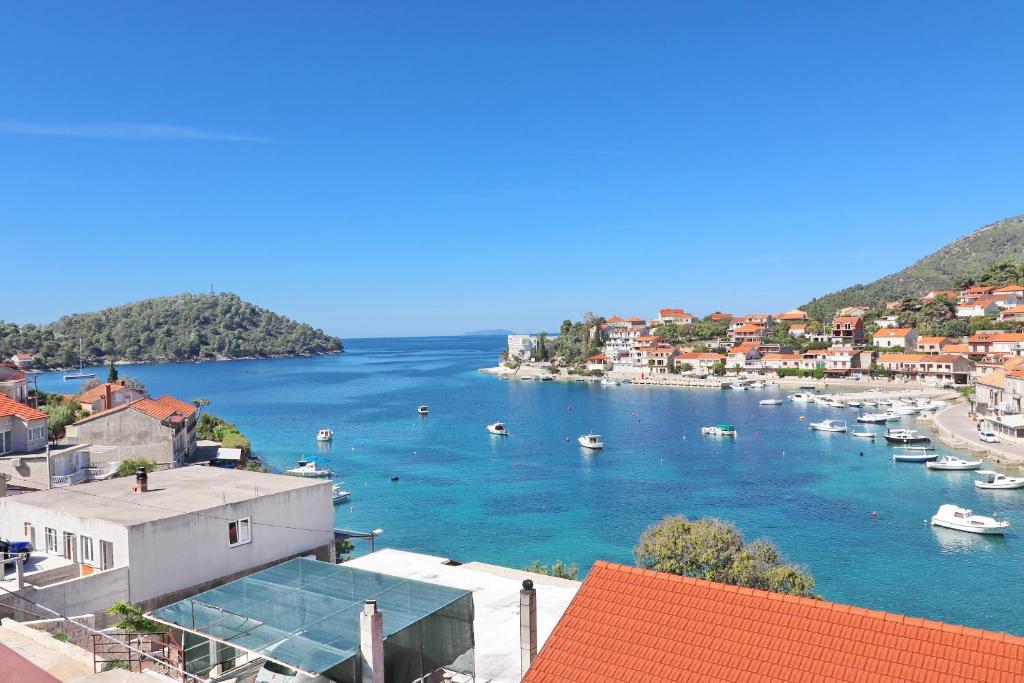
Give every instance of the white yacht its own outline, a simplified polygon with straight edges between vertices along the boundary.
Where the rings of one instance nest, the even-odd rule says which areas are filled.
[[[841,420],[835,420],[827,419],[820,422],[810,423],[809,428],[818,431],[844,433],[847,432],[848,428],[847,423]]]
[[[862,401],[855,400],[851,400],[847,402],[847,406],[851,407],[852,408],[858,408],[862,407],[863,403]]]
[[[854,430],[849,431],[850,436],[869,439],[874,440],[877,436],[876,432],[871,431],[864,429]]]
[[[904,444],[915,444],[930,443],[930,438],[913,429],[887,429],[884,435],[886,440],[891,443]]]
[[[351,497],[351,493],[347,491],[342,490],[340,484],[332,484],[332,500],[334,504],[338,504],[349,501]]]
[[[507,436],[509,432],[506,425],[501,422],[496,422],[486,426],[486,430],[490,433],[496,435],[503,436]]]
[[[989,470],[980,470],[977,474],[985,476],[985,479],[975,480],[975,487],[982,489],[1013,489],[1024,488],[1024,478],[1016,477],[1009,477],[1003,474]]]
[[[774,406],[783,404],[783,399],[764,399],[759,401],[759,405],[766,406]]]
[[[705,426],[701,428],[701,433],[705,435],[718,436],[730,436],[735,437],[737,434],[736,428],[732,425],[722,424],[711,426]]]
[[[333,430],[326,428],[319,430],[316,438],[318,442],[330,442],[333,438]]]
[[[884,424],[887,420],[887,416],[882,413],[867,413],[859,415],[856,419],[856,422],[868,424]]]
[[[588,449],[597,450],[603,449],[604,445],[601,440],[601,436],[597,434],[586,434],[578,437],[578,443],[583,447]]]
[[[982,463],[980,460],[974,461],[965,460],[952,455],[945,455],[935,461],[926,463],[926,468],[934,470],[947,470],[954,471],[973,470],[980,467]]]
[[[789,400],[799,403],[807,403],[811,402],[815,399],[815,395],[810,393],[801,392],[798,392],[788,395]]]
[[[914,406],[903,403],[895,403],[895,401],[887,413],[891,412],[898,416],[909,416],[918,414],[921,410]]]
[[[426,405],[422,405],[418,407],[417,412],[421,415],[425,416],[429,414],[429,407]]]
[[[328,478],[333,476],[334,472],[328,468],[321,468],[315,460],[300,460],[295,467],[284,471],[288,475],[309,478]]]
[[[1008,521],[999,521],[994,518],[976,515],[969,509],[950,504],[943,504],[931,519],[931,525],[973,533],[991,535],[1001,535],[1010,525]]]

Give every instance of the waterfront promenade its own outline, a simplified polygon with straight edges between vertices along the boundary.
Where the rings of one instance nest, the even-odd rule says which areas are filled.
[[[1010,463],[1024,466],[1024,444],[1006,443],[1008,442],[991,443],[982,442],[978,437],[977,425],[969,415],[970,407],[968,403],[958,403],[937,412],[932,420],[932,428],[939,435],[941,440],[953,447],[964,448],[974,453],[988,457],[999,463]]]

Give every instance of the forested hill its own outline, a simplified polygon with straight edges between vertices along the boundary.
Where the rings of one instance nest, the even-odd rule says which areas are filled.
[[[1024,216],[1015,216],[983,227],[945,246],[904,269],[868,284],[859,284],[818,298],[801,307],[813,318],[821,320],[829,319],[842,307],[858,305],[875,306],[885,301],[901,299],[907,296],[919,297],[934,289],[952,289],[958,279],[971,277],[1006,259],[1018,260],[1024,252]]]
[[[33,364],[36,368],[72,367],[78,363],[79,336],[82,340],[84,360],[87,365],[114,361],[148,362],[184,361],[234,358],[300,356],[340,352],[344,349],[341,340],[312,327],[244,301],[234,293],[196,295],[186,294],[144,300],[95,312],[70,315],[46,325],[21,325],[0,321],[0,357],[8,358],[15,353],[35,353]]]

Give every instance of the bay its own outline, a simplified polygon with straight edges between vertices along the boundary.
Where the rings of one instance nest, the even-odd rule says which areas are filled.
[[[336,508],[336,526],[360,530],[384,529],[380,545],[522,568],[533,560],[577,562],[583,574],[597,558],[632,564],[632,546],[644,528],[667,515],[714,516],[734,522],[748,538],[766,537],[816,577],[819,591],[827,600],[1024,635],[1024,622],[1008,594],[1024,577],[1024,540],[1015,532],[1000,540],[932,528],[926,520],[945,502],[1010,519],[1015,528],[1024,528],[1024,491],[977,491],[971,473],[936,473],[918,465],[893,463],[885,442],[869,443],[845,435],[808,432],[807,422],[832,416],[853,422],[854,411],[802,405],[758,406],[759,399],[783,395],[778,389],[748,392],[501,380],[476,371],[495,364],[505,337],[465,337],[346,339],[346,354],[325,357],[119,367],[122,375],[140,378],[154,396],[168,392],[185,400],[211,398],[210,411],[238,424],[265,462],[282,471],[303,456],[316,456],[333,468],[353,495],[351,504]],[[721,422],[736,424],[740,434],[734,441],[701,437],[699,426]],[[575,436],[592,431],[604,434],[606,450],[593,454],[578,447]],[[77,385],[49,372],[39,378],[40,389],[71,393]],[[489,436],[484,426],[499,419],[508,423],[509,437]],[[319,447],[314,436],[322,426],[334,429],[334,443]],[[428,418],[416,414],[420,403],[431,406]]]

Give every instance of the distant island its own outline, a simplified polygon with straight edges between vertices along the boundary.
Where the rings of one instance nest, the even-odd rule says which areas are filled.
[[[514,331],[505,329],[493,329],[489,330],[480,330],[465,332],[463,336],[505,336],[516,333]]]
[[[16,353],[33,355],[32,366],[41,369],[69,368],[78,364],[81,338],[83,362],[88,366],[111,362],[145,363],[305,356],[338,353],[344,350],[341,339],[248,302],[231,293],[185,294],[143,300],[94,312],[69,315],[46,325],[18,324],[0,321],[0,358],[9,358]]]

